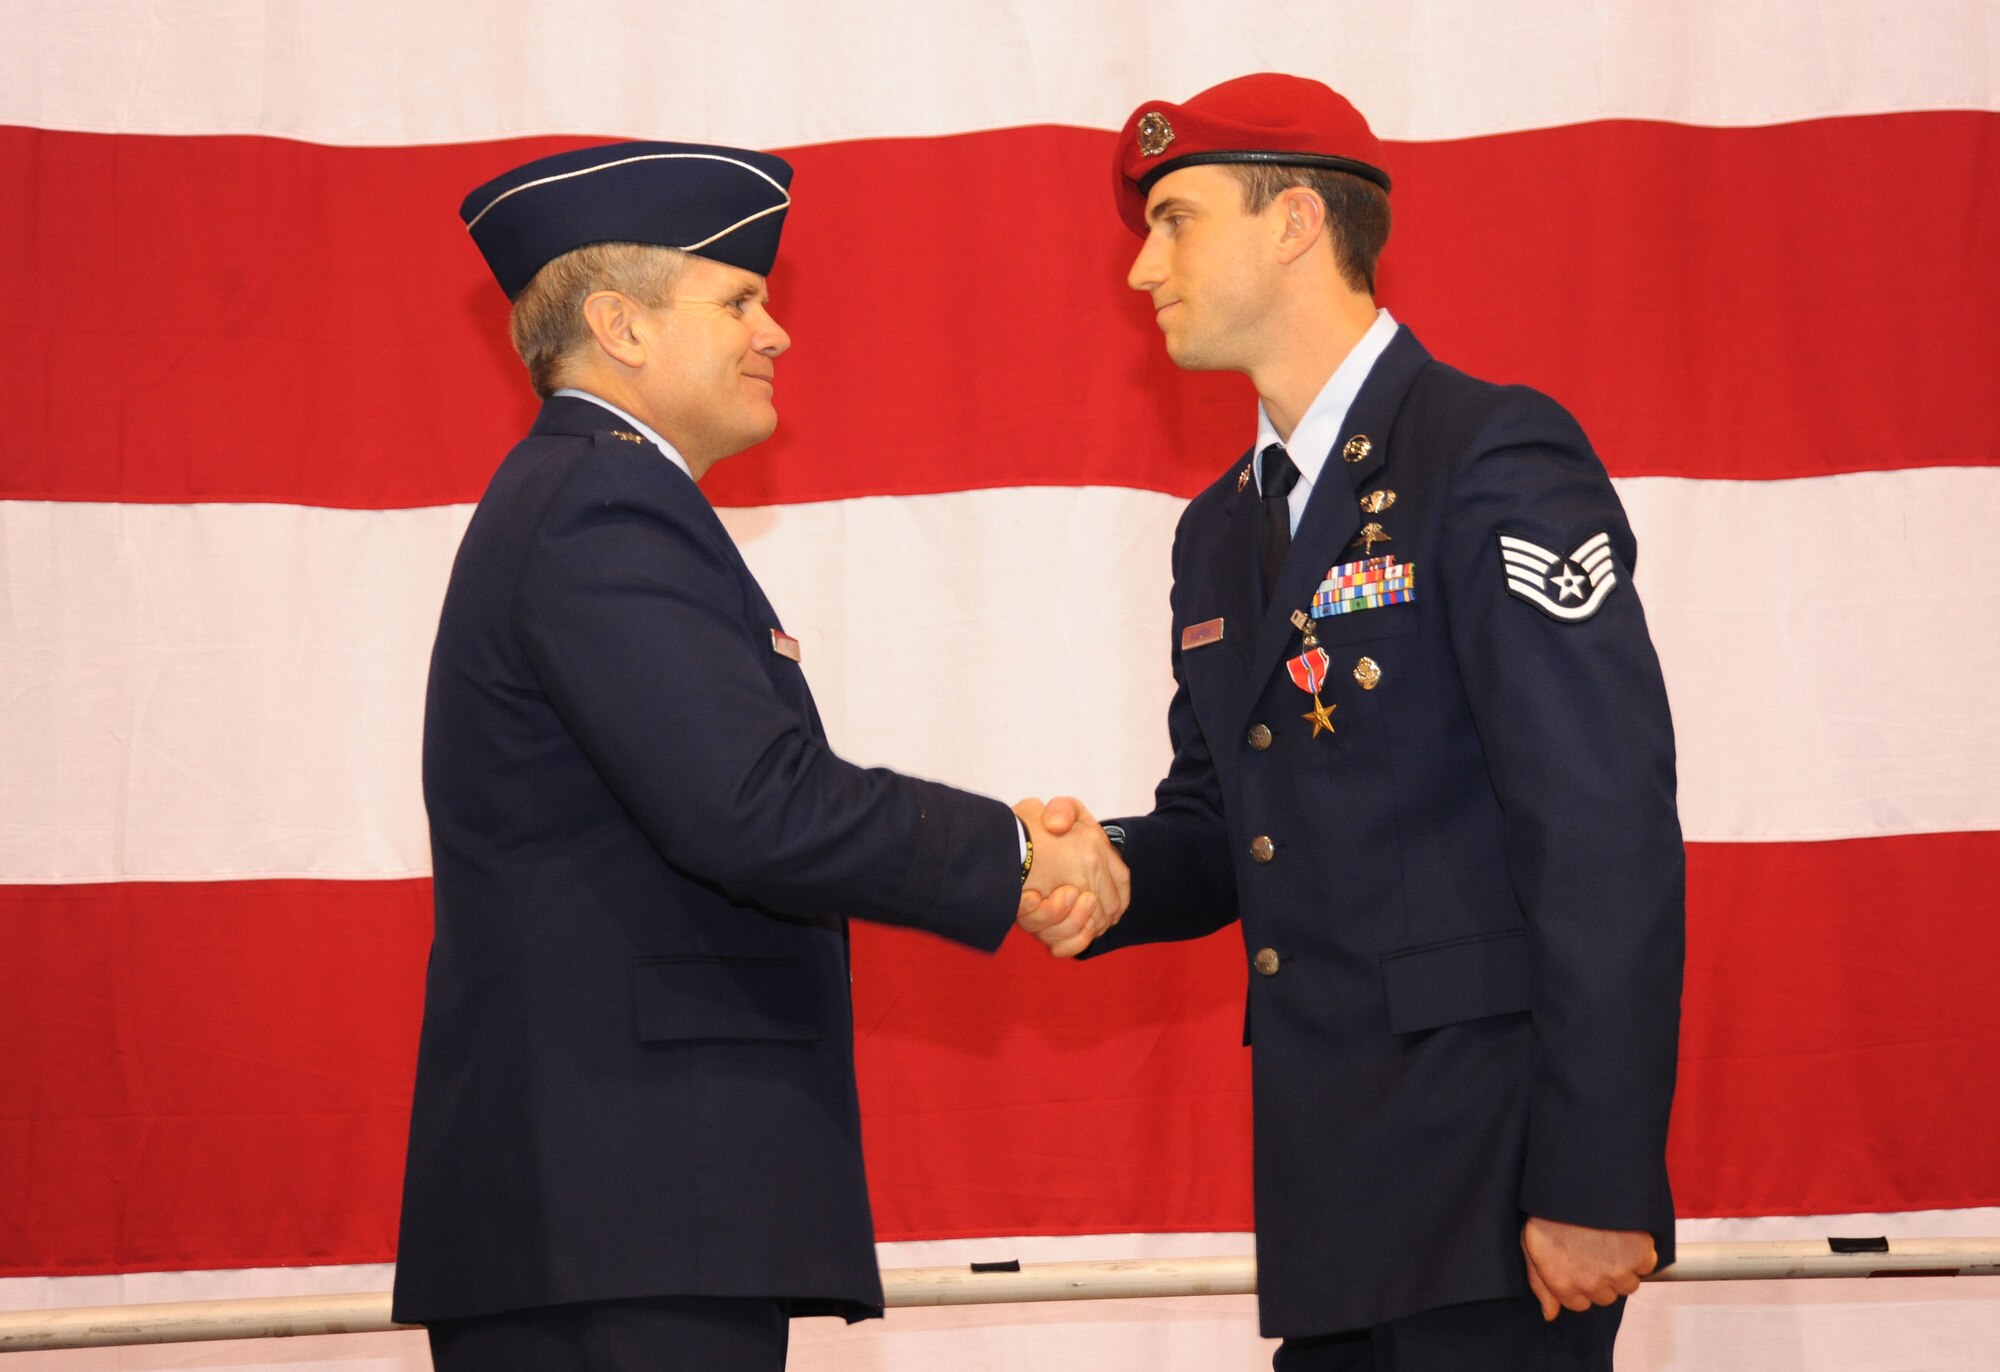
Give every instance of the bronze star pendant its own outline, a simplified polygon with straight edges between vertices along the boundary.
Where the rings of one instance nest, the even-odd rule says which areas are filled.
[[[1330,714],[1338,706],[1323,703],[1316,692],[1314,695],[1314,708],[1300,717],[1313,723],[1312,739],[1317,739],[1322,732],[1331,733],[1336,729]]]

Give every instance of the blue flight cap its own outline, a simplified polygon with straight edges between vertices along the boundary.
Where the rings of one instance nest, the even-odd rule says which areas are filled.
[[[461,205],[460,216],[511,301],[550,260],[581,247],[600,242],[631,242],[679,249],[767,276],[776,258],[793,169],[783,159],[766,153],[719,146],[657,142],[624,142],[564,152],[530,162],[476,188]]]

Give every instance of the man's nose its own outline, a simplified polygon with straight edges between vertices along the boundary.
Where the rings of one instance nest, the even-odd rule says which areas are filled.
[[[1127,283],[1133,290],[1152,291],[1163,281],[1164,273],[1159,255],[1155,250],[1155,239],[1150,234],[1136,256],[1128,272]]]
[[[773,359],[789,349],[791,341],[787,332],[767,312],[764,327],[759,331],[755,348],[760,354]]]

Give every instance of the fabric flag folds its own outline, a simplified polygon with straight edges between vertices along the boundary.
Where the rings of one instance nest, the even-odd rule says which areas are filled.
[[[0,52],[0,574],[0,1305],[264,1293],[273,1268],[386,1287],[430,913],[417,749],[429,638],[456,541],[489,473],[534,410],[495,289],[453,211],[466,189],[531,156],[618,136],[713,141],[781,150],[798,170],[772,307],[796,341],[779,370],[780,434],[704,483],[791,631],[841,752],[1007,797],[1075,791],[1102,814],[1143,807],[1167,760],[1169,542],[1180,507],[1252,441],[1253,401],[1241,379],[1176,372],[1124,274],[1135,246],[1106,193],[1112,132],[1135,103],[1282,66],[1348,93],[1384,137],[1397,189],[1380,297],[1440,357],[1479,375],[1543,388],[1576,413],[1621,488],[1677,724],[1691,896],[1685,1022],[1671,1161],[1687,1238],[1813,1236],[1846,1221],[1912,1233],[2000,1232],[2000,928],[1992,875],[2000,869],[2000,391],[2000,10],[1968,0],[1539,5],[1096,4],[781,6],[743,34],[740,12],[494,0],[466,8],[225,0],[185,12],[107,1],[11,9]],[[855,996],[869,1168],[885,1262],[1248,1250],[1250,1142],[1240,939],[1139,950],[1077,968],[1012,944],[992,961],[904,932],[857,927]],[[1650,1292],[1634,1305],[1635,1366],[1815,1366],[1790,1313],[1756,1318]],[[1071,1332],[1078,1366],[1259,1366],[1248,1308],[1200,1305],[1183,1343]],[[1892,1366],[1892,1305],[1826,1311],[1848,1366]],[[969,1367],[996,1332],[915,1322],[898,1357]],[[1554,609],[1563,562],[1602,596],[1586,547],[1498,555]],[[2000,1327],[1962,1299],[1924,1338]]]

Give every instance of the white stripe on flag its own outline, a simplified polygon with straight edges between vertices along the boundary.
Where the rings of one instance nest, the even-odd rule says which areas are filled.
[[[1493,5],[1485,0],[1439,0],[1423,5],[1299,5],[1280,0],[1157,0],[1141,8],[1042,0],[979,6],[900,0],[841,5],[784,4],[748,25],[737,8],[622,0],[556,9],[539,0],[489,0],[478,9],[374,0],[270,9],[262,0],[218,0],[166,10],[148,0],[14,6],[0,54],[0,123],[103,132],[282,135],[335,144],[384,145],[465,142],[541,134],[627,136],[767,147],[1056,123],[1115,129],[1142,99],[1180,100],[1223,79],[1276,67],[1329,81],[1366,111],[1378,133],[1391,139],[1442,140],[1622,117],[1730,127],[1911,110],[2000,108],[2000,6],[1971,0],[1699,0],[1667,6],[1616,0]],[[628,79],[583,79],[610,55]]]
[[[373,512],[248,505],[161,506],[0,502],[8,649],[0,658],[0,771],[19,781],[0,795],[0,882],[412,876],[429,870],[417,764],[424,677],[441,591],[466,508]],[[1680,747],[1683,826],[1692,841],[1797,840],[2000,828],[2000,720],[1991,707],[2000,638],[1983,630],[2000,598],[2000,469],[1917,469],[1773,483],[1644,478],[1619,482],[1639,538],[1638,583],[1668,678]],[[1169,546],[1181,499],[1122,488],[1009,488],[722,511],[803,653],[833,743],[844,754],[1006,797],[1074,791],[1104,814],[1145,808],[1167,761]],[[1066,553],[1064,581],[1083,600],[1056,620],[1043,615],[1017,569],[1022,529]],[[1063,661],[1070,699],[1046,690],[1044,658]],[[1881,536],[1884,511],[1894,511],[1898,537]]]

